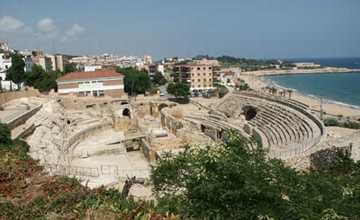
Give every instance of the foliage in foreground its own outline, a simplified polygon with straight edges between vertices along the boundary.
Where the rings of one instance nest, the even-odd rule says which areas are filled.
[[[360,163],[347,163],[346,174],[338,171],[344,169],[343,164],[339,164],[339,169],[335,166],[330,170],[322,170],[306,172],[300,172],[286,166],[279,160],[267,160],[261,147],[252,148],[256,145],[236,135],[231,135],[226,144],[216,146],[196,147],[187,147],[185,151],[176,156],[168,154],[153,167],[152,178],[155,191],[159,200],[159,205],[166,204],[167,209],[179,214],[186,218],[211,219],[316,219],[360,219]]]
[[[29,148],[26,143],[18,140],[7,142],[1,142],[8,147],[0,148],[0,219],[151,219],[155,220],[178,219],[331,219],[360,219],[360,164],[346,158],[346,163],[335,163],[331,169],[314,171],[303,173],[287,167],[280,160],[266,160],[264,151],[254,143],[231,133],[225,144],[200,147],[187,147],[185,151],[176,156],[168,154],[153,167],[152,180],[158,200],[156,204],[152,202],[136,201],[132,198],[124,198],[118,190],[101,188],[92,190],[79,184],[79,181],[73,178],[55,176],[51,177],[44,174],[37,161],[30,158],[27,153]],[[0,130],[1,140],[9,140],[9,133],[5,126],[0,124]]]

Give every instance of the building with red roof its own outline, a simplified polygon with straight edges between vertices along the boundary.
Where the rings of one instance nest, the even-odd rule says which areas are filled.
[[[123,75],[113,70],[98,70],[90,72],[72,72],[65,75],[61,77],[57,80],[58,90],[58,94],[75,94],[79,96],[103,96],[120,97],[124,95]]]

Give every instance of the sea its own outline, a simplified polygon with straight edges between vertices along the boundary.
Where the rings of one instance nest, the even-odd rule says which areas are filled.
[[[265,80],[280,87],[289,88],[293,89],[302,94],[324,99],[330,102],[334,102],[339,104],[348,105],[356,108],[360,108],[360,72],[355,72],[353,73],[326,73],[286,75],[266,76]],[[320,64],[323,66],[340,67],[345,67],[355,69],[360,69],[360,58],[316,58],[312,59],[292,59],[289,61],[298,62],[312,62]]]

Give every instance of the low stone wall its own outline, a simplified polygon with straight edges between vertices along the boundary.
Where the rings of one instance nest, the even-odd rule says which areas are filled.
[[[42,108],[42,105],[40,105],[23,113],[17,117],[11,120],[12,121],[5,122],[8,126],[10,129],[14,129],[16,127],[23,124],[31,117]]]
[[[162,109],[160,112],[161,120],[161,124],[163,128],[166,128],[171,132],[176,135],[177,130],[183,128],[183,124],[177,119],[173,116],[166,112],[166,109]]]
[[[59,96],[57,97],[57,101],[66,109],[76,110],[80,110],[88,108],[101,107],[108,105],[108,104],[119,103],[119,107],[121,104],[121,102],[128,102],[128,97],[117,98],[103,97],[79,97],[71,95],[65,95],[63,96]]]
[[[86,128],[80,131],[71,137],[67,140],[67,144],[66,149],[70,149],[70,147],[72,147],[76,146],[79,142],[96,133],[103,130],[112,128],[112,123],[110,122],[102,122],[104,123],[99,123]]]
[[[2,105],[12,100],[27,97],[37,97],[41,95],[39,91],[35,89],[31,88],[27,88],[24,90],[18,91],[6,92],[0,93],[0,105]]]

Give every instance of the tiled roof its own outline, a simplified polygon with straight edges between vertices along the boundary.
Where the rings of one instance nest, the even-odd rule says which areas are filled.
[[[72,72],[65,75],[59,78],[58,81],[69,81],[73,80],[90,79],[100,78],[115,77],[119,77],[123,75],[113,70],[95,70],[97,71],[85,72]]]

